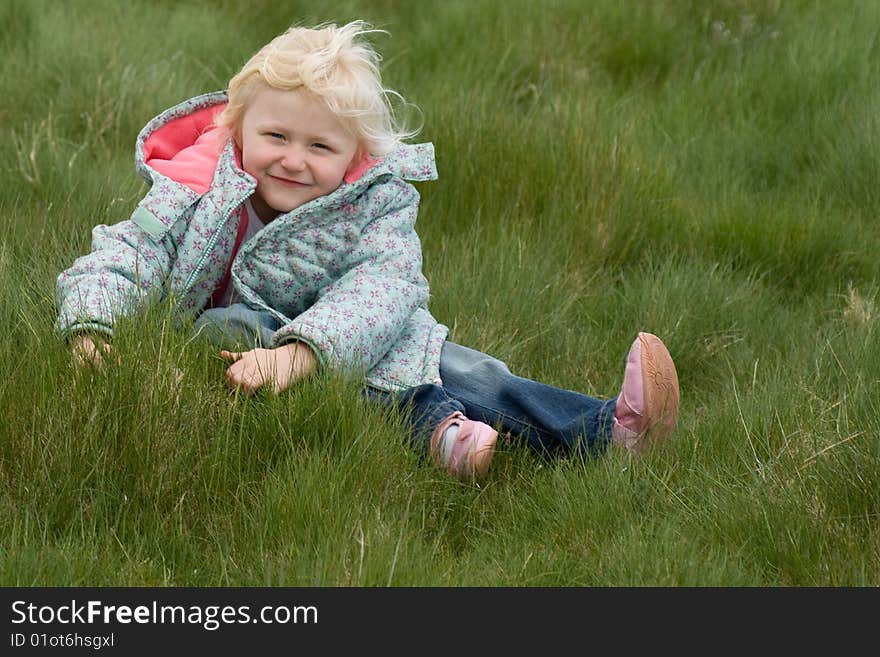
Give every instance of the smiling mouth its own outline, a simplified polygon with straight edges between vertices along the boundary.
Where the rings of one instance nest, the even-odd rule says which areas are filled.
[[[268,174],[271,179],[279,184],[290,187],[295,188],[299,188],[308,186],[307,184],[293,180]]]

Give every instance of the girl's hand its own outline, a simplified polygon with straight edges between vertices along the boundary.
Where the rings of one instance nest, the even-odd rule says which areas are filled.
[[[79,333],[72,340],[72,349],[75,362],[80,366],[93,365],[100,367],[104,366],[105,358],[110,356],[112,349],[110,345],[99,338],[94,337],[84,333]]]
[[[220,351],[221,358],[233,364],[226,370],[226,379],[230,387],[241,390],[246,394],[252,394],[262,387],[268,385],[275,394],[279,393],[298,381],[314,372],[317,368],[317,358],[309,346],[300,342],[294,342],[275,349],[259,348],[244,352],[231,352],[224,350]]]

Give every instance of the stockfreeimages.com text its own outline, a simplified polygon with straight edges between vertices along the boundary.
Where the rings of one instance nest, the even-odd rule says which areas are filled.
[[[185,624],[200,625],[206,630],[213,631],[226,624],[262,623],[267,624],[318,624],[318,608],[311,605],[284,606],[263,606],[253,614],[250,606],[192,605],[160,605],[156,600],[148,605],[107,605],[98,600],[91,600],[81,603],[72,599],[69,604],[53,605],[37,605],[20,600],[12,603],[13,624],[29,623],[34,625],[58,623],[63,624],[131,624]]]

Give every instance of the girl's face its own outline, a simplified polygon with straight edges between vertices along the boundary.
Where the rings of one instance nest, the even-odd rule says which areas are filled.
[[[243,169],[257,180],[257,187],[252,199],[253,207],[262,221],[269,222],[280,214],[287,213],[311,200],[331,193],[340,186],[349,167],[353,165],[358,149],[357,141],[322,102],[299,90],[285,91],[266,86],[256,92],[244,113],[240,133]]]

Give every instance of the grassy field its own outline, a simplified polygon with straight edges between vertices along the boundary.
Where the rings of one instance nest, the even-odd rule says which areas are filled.
[[[5,585],[582,586],[655,585],[808,586],[880,586],[880,343],[878,336],[880,165],[880,3],[868,1],[628,0],[488,0],[303,2],[187,2],[148,0],[2,0],[0,6],[0,399],[0,583]],[[290,24],[359,18],[390,31],[375,41],[385,58],[385,81],[422,109],[423,140],[436,144],[440,181],[418,185],[423,200],[419,223],[435,317],[451,327],[452,339],[505,359],[516,373],[603,398],[617,394],[626,350],[639,329],[661,335],[677,362],[683,401],[672,449],[632,463],[616,453],[592,462],[547,461],[517,445],[505,446],[481,486],[458,484],[409,451],[400,424],[359,400],[356,383],[327,373],[280,396],[236,397],[223,384],[224,363],[207,347],[189,344],[161,305],[118,328],[119,365],[100,372],[77,369],[53,331],[55,277],[89,246],[91,226],[126,219],[145,188],[133,168],[133,144],[139,127],[161,110],[195,94],[222,88],[249,55]]]

